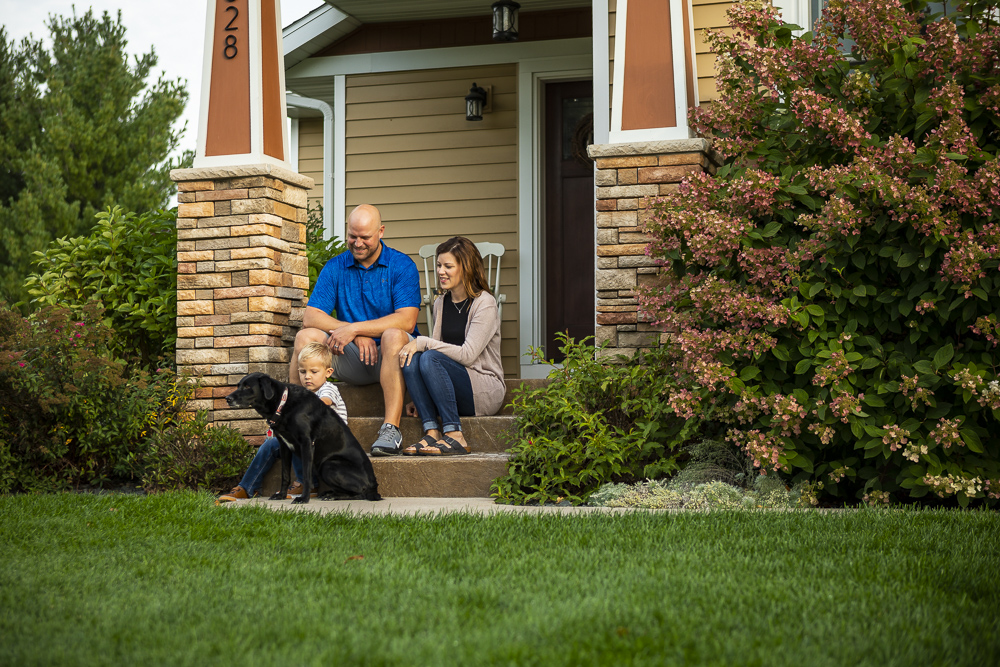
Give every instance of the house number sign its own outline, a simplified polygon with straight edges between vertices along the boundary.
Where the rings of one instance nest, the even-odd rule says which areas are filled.
[[[223,50],[223,56],[227,59],[232,59],[236,57],[238,53],[238,34],[239,28],[236,22],[239,16],[239,7],[235,4],[237,0],[227,0],[228,5],[224,9],[224,13],[229,19],[224,28],[225,36]]]

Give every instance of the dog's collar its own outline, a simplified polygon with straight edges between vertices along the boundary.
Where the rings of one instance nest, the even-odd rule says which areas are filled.
[[[267,421],[272,424],[273,424],[277,417],[281,415],[282,409],[286,403],[288,396],[288,388],[286,387],[283,392],[283,394],[279,404],[275,412],[274,418]]]

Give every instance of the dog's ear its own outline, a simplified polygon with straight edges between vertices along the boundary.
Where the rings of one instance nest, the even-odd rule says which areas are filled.
[[[269,377],[264,376],[259,379],[259,380],[265,400],[271,400],[276,394],[276,392],[273,380]]]

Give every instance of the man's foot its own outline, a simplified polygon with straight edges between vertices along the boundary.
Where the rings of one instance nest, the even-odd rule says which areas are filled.
[[[244,488],[238,485],[232,489],[229,493],[221,496],[216,500],[216,505],[229,502],[233,502],[237,500],[249,499],[250,497]]]
[[[392,424],[384,423],[379,430],[378,436],[371,449],[371,456],[392,456],[400,454],[401,450],[402,436],[398,428]]]

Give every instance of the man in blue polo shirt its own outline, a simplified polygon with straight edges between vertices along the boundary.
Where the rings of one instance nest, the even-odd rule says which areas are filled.
[[[322,270],[311,294],[303,318],[303,327],[297,334],[289,373],[290,381],[298,383],[297,359],[300,350],[311,342],[325,342],[332,350],[334,375],[339,380],[358,385],[380,383],[384,392],[385,418],[371,452],[373,456],[398,455],[402,439],[398,426],[403,412],[405,385],[399,363],[380,363],[383,358],[395,360],[401,348],[415,335],[421,300],[417,267],[408,256],[385,245],[382,241],[384,230],[378,208],[363,203],[352,211],[347,224],[347,244],[349,251],[332,258]]]

